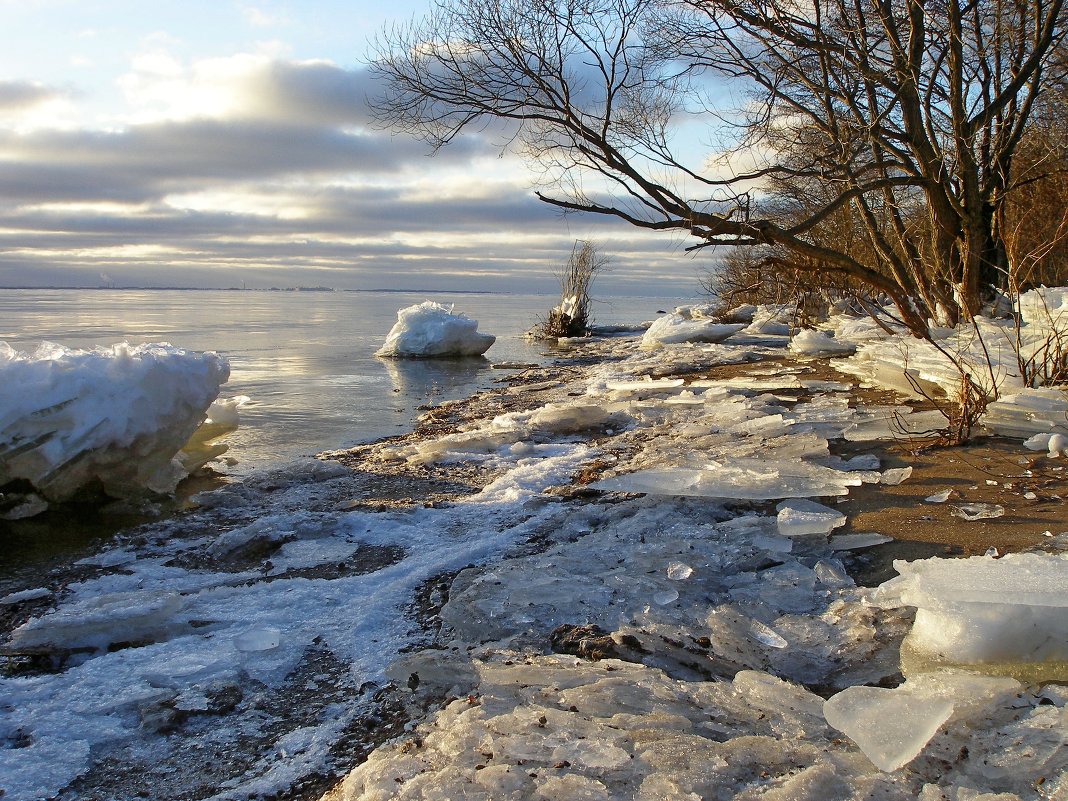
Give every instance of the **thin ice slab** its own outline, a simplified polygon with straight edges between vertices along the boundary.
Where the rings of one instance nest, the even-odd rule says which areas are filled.
[[[856,474],[845,472],[799,460],[775,462],[754,458],[739,458],[721,462],[712,462],[703,468],[667,467],[643,470],[602,480],[590,486],[599,490],[659,495],[692,496],[726,499],[769,500],[776,499],[847,495],[850,487],[860,485],[863,479]]]

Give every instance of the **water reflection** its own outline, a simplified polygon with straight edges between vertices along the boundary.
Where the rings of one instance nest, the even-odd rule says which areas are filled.
[[[472,386],[481,372],[490,369],[490,361],[483,356],[473,357],[441,359],[381,359],[392,383],[394,391],[410,399],[430,399],[455,396],[457,392]]]

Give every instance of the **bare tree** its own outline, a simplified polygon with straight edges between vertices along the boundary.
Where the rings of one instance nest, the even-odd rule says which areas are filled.
[[[977,311],[984,286],[997,278],[1006,258],[997,223],[1016,147],[1053,64],[1051,53],[1065,35],[1063,0],[441,0],[426,20],[385,33],[376,67],[388,87],[377,108],[381,122],[424,137],[438,148],[468,129],[502,121],[546,174],[539,198],[560,208],[615,216],[646,229],[686,231],[700,240],[695,249],[715,245],[764,245],[786,250],[797,267],[848,276],[891,298],[911,331],[925,336],[928,317],[950,322]],[[746,169],[708,168],[673,146],[680,123],[698,115],[717,128],[734,125],[755,166]],[[759,195],[771,181],[816,182],[820,201],[799,218],[768,215]],[[850,250],[816,235],[824,221],[847,206],[860,222],[867,247]],[[711,76],[749,93],[744,108],[727,120],[706,94]]]

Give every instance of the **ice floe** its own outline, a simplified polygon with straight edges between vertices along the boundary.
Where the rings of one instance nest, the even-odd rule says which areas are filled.
[[[398,310],[398,321],[389,332],[384,343],[375,355],[385,357],[427,358],[477,356],[484,354],[495,341],[495,336],[477,331],[478,321],[454,312],[452,307],[429,301]]]
[[[119,345],[91,350],[74,350],[46,342],[33,352],[19,352],[0,342],[0,487],[19,480],[28,482],[39,497],[48,502],[69,500],[85,488],[99,487],[111,497],[126,498],[145,492],[168,493],[192,470],[226,449],[210,442],[236,425],[237,400],[214,405],[220,422],[196,433],[230,373],[227,361],[215,353],[192,352],[166,344]],[[192,439],[191,450],[178,453]]]

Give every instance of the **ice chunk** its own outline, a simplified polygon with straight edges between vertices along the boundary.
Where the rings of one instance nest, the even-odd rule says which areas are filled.
[[[272,650],[278,647],[281,641],[281,633],[279,629],[270,627],[251,629],[234,637],[234,645],[237,650],[243,652],[259,652]]]
[[[782,502],[776,506],[778,532],[784,536],[825,535],[846,523],[847,517],[843,513],[812,501],[804,499],[795,499]]]
[[[88,648],[102,649],[115,643],[132,642],[149,638],[170,624],[173,617],[183,606],[183,598],[177,593],[139,592],[105,594],[91,598],[79,604],[70,605],[31,620],[14,630],[5,647],[6,651],[15,653]]]
[[[685,379],[665,379],[653,380],[649,378],[634,380],[610,380],[605,383],[607,389],[620,392],[635,392],[671,390],[685,386]]]
[[[880,770],[891,772],[914,760],[947,721],[972,719],[991,706],[1009,703],[1021,688],[1020,683],[1009,678],[980,676],[961,672],[940,671],[911,678],[895,689],[861,686],[850,687],[827,700],[822,708],[827,722],[850,737]]]
[[[675,581],[681,581],[689,578],[693,572],[693,567],[682,562],[674,561],[668,564],[667,572],[668,578]]]
[[[912,466],[907,466],[902,468],[895,468],[884,471],[880,479],[879,483],[888,486],[895,486],[900,484],[910,477],[913,471]]]
[[[53,592],[47,588],[41,587],[11,593],[1,598],[0,599],[0,606],[17,604],[32,600],[36,600],[51,596]]]
[[[398,310],[398,321],[389,332],[383,346],[376,352],[375,356],[419,358],[477,356],[484,354],[495,341],[494,335],[477,332],[478,321],[453,312],[452,307],[429,301]]]
[[[1068,434],[1068,394],[1058,388],[1029,388],[1020,390],[1014,394],[1005,395],[989,404],[982,419],[982,426],[992,433],[1010,437],[1027,437],[1037,434],[1046,435],[1047,438],[1039,448],[1033,448],[1039,450],[1048,448],[1048,435],[1056,433]]]
[[[943,503],[949,500],[953,493],[953,489],[946,489],[925,498],[925,501],[932,503]]]
[[[851,550],[869,547],[893,541],[892,537],[887,536],[873,532],[868,533],[862,533],[839,535],[832,536],[830,540],[830,544],[833,550],[837,551],[846,550]]]
[[[643,348],[650,348],[665,344],[692,342],[712,343],[720,342],[745,327],[741,324],[727,324],[705,319],[689,319],[679,314],[673,313],[657,318],[643,336],[641,343]]]
[[[757,620],[752,620],[750,626],[750,632],[754,639],[762,644],[772,648],[781,649],[788,647],[789,642],[767,625]]]
[[[884,607],[913,606],[917,608],[915,623],[902,648],[902,665],[912,673],[935,663],[964,666],[981,671],[1050,680],[1066,680],[1068,672],[1068,554],[1027,554],[1009,554],[1000,558],[930,559],[911,562],[895,561],[894,566],[900,575],[877,588],[873,601]]]
[[[837,340],[831,333],[812,329],[804,329],[795,334],[789,343],[789,349],[795,353],[807,356],[832,355],[850,355],[856,351],[856,344]]]
[[[1005,508],[997,504],[981,503],[967,503],[954,507],[951,514],[967,521],[975,521],[985,519],[993,519],[1005,515]]]
[[[133,346],[125,343],[95,350],[73,350],[45,342],[33,353],[21,353],[0,342],[0,486],[23,479],[48,501],[67,501],[88,485],[100,485],[106,494],[123,499],[147,491],[169,493],[189,472],[174,458],[205,418],[205,413],[229,375],[228,362],[217,354],[187,351],[164,343]]]
[[[824,714],[828,723],[852,739],[877,768],[883,771],[894,771],[914,759],[953,712],[953,704],[947,700],[933,701],[927,697],[904,694],[890,689],[875,687],[853,686],[825,701]]]
[[[711,462],[705,469],[680,467],[653,468],[601,480],[591,485],[595,490],[732,499],[766,500],[780,498],[847,495],[849,486],[858,486],[863,482],[859,474],[841,471],[799,460],[771,461],[740,456],[727,462]]]

